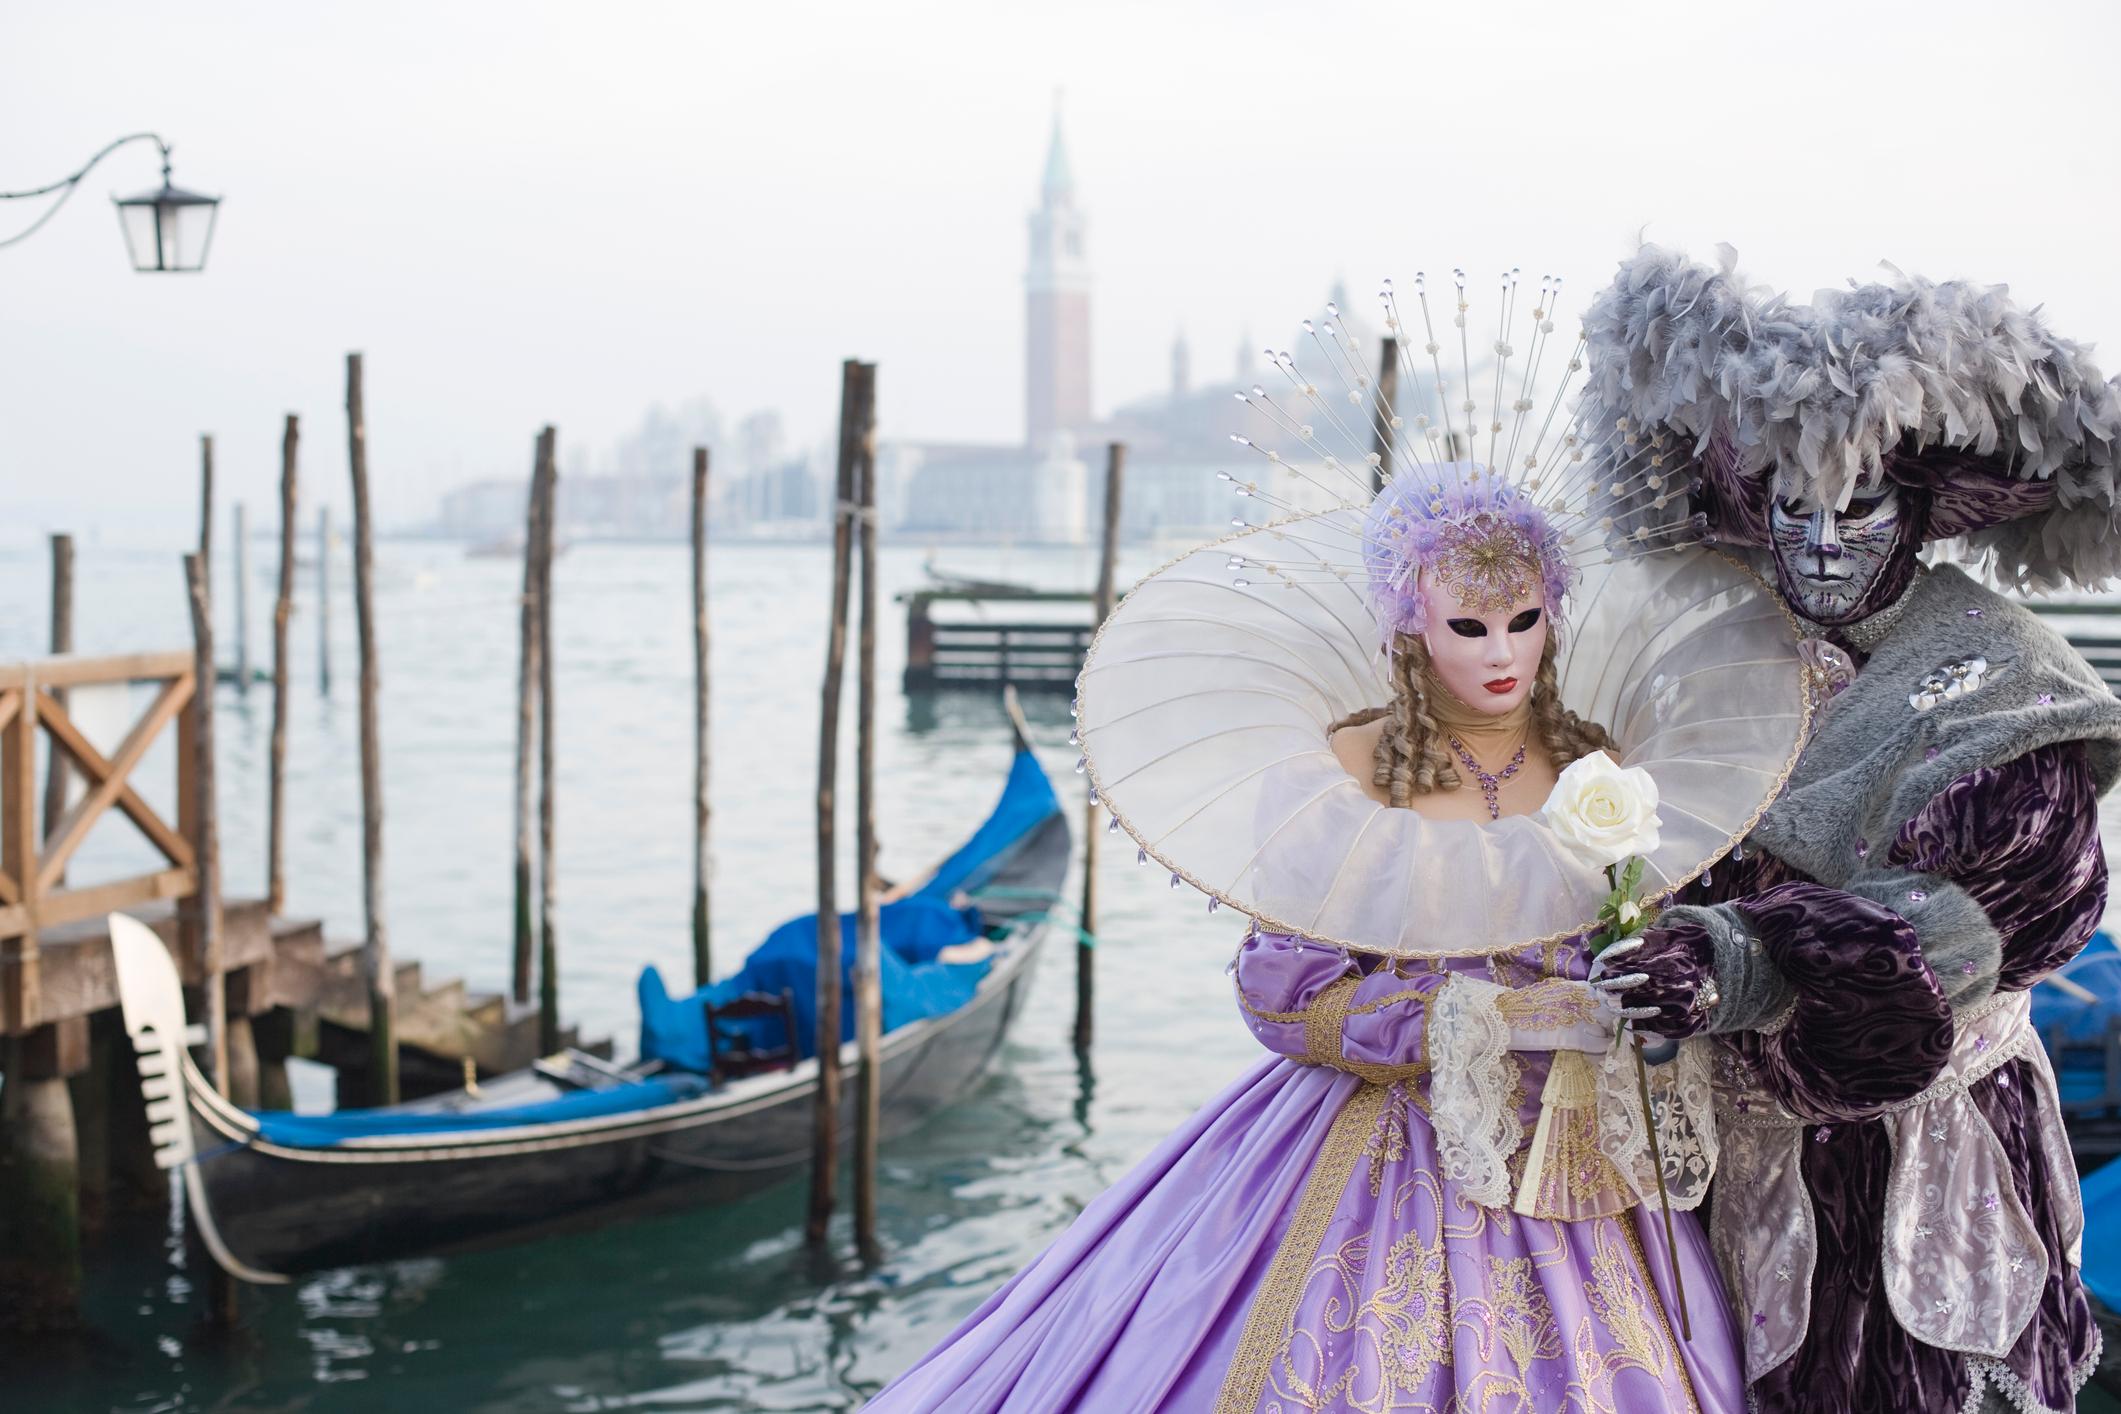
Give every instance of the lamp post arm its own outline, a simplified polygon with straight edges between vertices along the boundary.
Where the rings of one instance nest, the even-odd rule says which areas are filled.
[[[152,141],[160,150],[165,186],[170,174],[170,145],[157,134],[150,132],[137,132],[114,140],[98,151],[79,169],[70,175],[41,187],[17,192],[0,192],[0,201],[28,199],[60,192],[59,198],[29,227],[13,236],[0,240],[1,250],[27,239],[57,214],[92,169],[106,157],[121,147],[137,141]]]

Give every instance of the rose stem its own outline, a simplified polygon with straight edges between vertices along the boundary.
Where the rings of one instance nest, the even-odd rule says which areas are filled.
[[[1638,1089],[1643,1110],[1662,1212],[1668,1252],[1679,1310],[1681,1335],[1684,1340],[1691,1341],[1690,1322],[1669,1199],[1664,1180],[1661,1152],[1647,1084],[1647,1068],[1642,1055],[1642,1039],[1637,1035],[1633,1049],[1638,1078]]]

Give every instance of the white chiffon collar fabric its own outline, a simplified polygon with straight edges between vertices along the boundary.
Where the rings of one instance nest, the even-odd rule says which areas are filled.
[[[1389,702],[1390,689],[1359,552],[1362,510],[1348,507],[1250,528],[1181,557],[1140,582],[1097,634],[1079,681],[1077,709],[1084,767],[1099,798],[1141,849],[1184,882],[1268,927],[1361,952],[1420,958],[1484,955],[1564,939],[1589,929],[1607,889],[1601,874],[1564,848],[1535,814],[1487,822],[1439,821],[1371,800],[1327,747],[1327,727],[1352,711]],[[1797,623],[1751,570],[1714,551],[1687,548],[1586,569],[1570,597],[1558,667],[1562,701],[1611,732],[1624,765],[1644,767],[1658,784],[1662,842],[1646,859],[1644,892],[1653,898],[1691,881],[1741,841],[1787,780],[1809,727],[1811,697]],[[1229,567],[1232,556],[1310,566],[1309,575],[1264,575],[1239,585]]]

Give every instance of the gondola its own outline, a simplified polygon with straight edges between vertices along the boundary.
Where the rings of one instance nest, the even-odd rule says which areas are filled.
[[[645,1211],[726,1200],[791,1177],[809,1162],[817,1072],[814,1058],[749,1075],[700,1074],[655,1059],[618,1067],[575,1052],[482,1082],[470,1089],[389,1107],[311,1116],[246,1112],[218,1095],[190,1057],[180,981],[163,942],[137,921],[115,914],[110,921],[125,1023],[136,1049],[158,1163],[181,1172],[194,1227],[214,1259],[240,1279],[272,1284],[304,1271],[486,1246]],[[1023,1001],[1072,850],[1071,835],[1050,782],[1028,748],[1019,722],[1012,770],[995,810],[930,883],[962,904],[968,894],[993,951],[963,1005],[891,1028],[882,1039],[881,1132],[888,1139],[965,1094],[998,1050]],[[852,1141],[853,1113],[842,1108],[842,1143]],[[851,1074],[857,1055],[851,1041],[840,1052]]]

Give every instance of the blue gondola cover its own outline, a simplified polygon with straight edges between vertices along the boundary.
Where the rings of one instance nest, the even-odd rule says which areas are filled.
[[[1030,752],[1019,750],[998,803],[974,834],[914,893],[880,908],[882,1024],[886,1032],[920,1019],[954,1012],[970,1000],[989,965],[985,962],[954,964],[935,961],[940,949],[981,936],[980,909],[965,900],[988,883],[1016,849],[1061,809],[1051,783]],[[782,923],[746,960],[740,971],[688,996],[674,999],[653,966],[643,970],[638,986],[642,1020],[640,1055],[685,1071],[704,1072],[709,1064],[703,1004],[720,1004],[748,992],[793,993],[799,1055],[815,1055],[817,924],[814,912]],[[783,1045],[777,1021],[725,1022],[731,1043]],[[850,995],[856,945],[854,912],[840,915],[844,990]],[[842,1007],[842,1041],[854,1038],[854,1007]]]
[[[321,1116],[279,1111],[253,1112],[261,1139],[288,1147],[329,1148],[350,1139],[395,1136],[415,1136],[498,1129],[614,1116],[693,1098],[705,1092],[706,1085],[698,1075],[672,1074],[593,1091],[579,1091],[534,1104],[457,1112],[382,1108],[344,1110]]]

